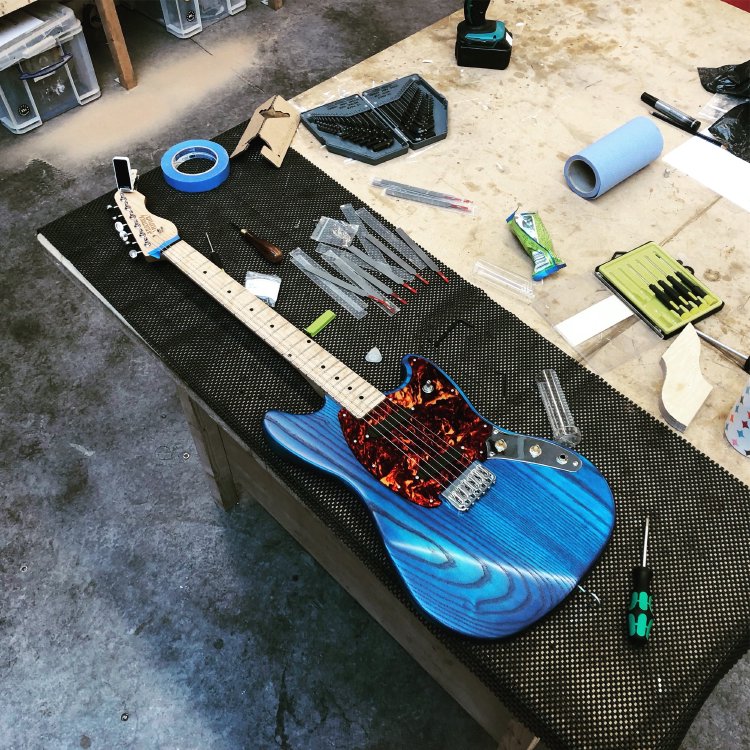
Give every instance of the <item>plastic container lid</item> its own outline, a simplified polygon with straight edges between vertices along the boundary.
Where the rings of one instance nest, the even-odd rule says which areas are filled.
[[[35,2],[27,7],[20,9],[0,18],[0,71],[20,61],[41,53],[55,45],[60,37],[71,36],[71,32],[77,32],[80,28],[80,24],[71,8],[52,2]]]

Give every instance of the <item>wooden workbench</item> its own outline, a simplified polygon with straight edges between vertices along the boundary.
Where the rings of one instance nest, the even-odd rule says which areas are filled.
[[[686,260],[726,304],[722,312],[699,323],[698,328],[739,350],[750,352],[750,330],[747,325],[750,279],[745,244],[750,232],[750,214],[659,160],[599,198],[590,202],[575,195],[564,183],[563,166],[568,157],[632,118],[650,112],[639,97],[646,90],[694,114],[712,96],[701,87],[695,67],[727,65],[726,50],[744,50],[750,29],[750,15],[717,0],[692,5],[673,0],[655,5],[641,0],[625,5],[592,0],[575,0],[565,5],[564,24],[558,8],[541,1],[491,4],[487,17],[502,17],[515,36],[511,61],[506,71],[457,68],[453,54],[457,13],[297,97],[295,101],[303,110],[417,71],[449,100],[449,131],[447,140],[375,167],[330,154],[303,128],[293,146],[393,223],[406,229],[416,240],[564,350],[577,355],[553,329],[538,304],[528,304],[472,278],[473,263],[479,258],[529,277],[530,264],[504,220],[517,207],[539,211],[567,268],[544,281],[537,291],[546,306],[565,305],[569,290],[592,277],[594,267],[615,254],[654,240],[675,257]],[[684,437],[746,483],[750,483],[750,462],[730,447],[723,438],[723,424],[748,375],[705,344],[702,351],[703,374],[715,387]],[[663,375],[658,361],[670,342],[652,336],[646,349],[601,375],[624,394],[657,417]],[[474,200],[479,208],[473,217],[388,197],[370,184],[374,176],[444,191]],[[659,122],[665,141],[663,156],[686,139],[685,133]],[[713,29],[721,29],[721,43],[692,43],[698,36],[707,41]]]
[[[674,0],[654,6],[642,0],[627,6],[614,6],[601,0],[572,0],[563,9],[537,0],[529,3],[512,2],[490,8],[489,17],[503,17],[515,37],[513,56],[506,72],[457,68],[453,56],[457,13],[299,96],[295,103],[303,110],[417,71],[450,101],[448,139],[375,168],[327,153],[307,131],[300,128],[293,147],[361,199],[411,235],[460,274],[470,278],[474,262],[480,258],[528,276],[530,263],[506,228],[504,218],[518,205],[541,213],[568,268],[543,284],[545,305],[563,305],[578,276],[589,278],[594,267],[613,254],[653,239],[676,256],[686,259],[727,303],[723,312],[699,324],[704,331],[743,351],[750,351],[750,337],[744,325],[750,280],[741,245],[750,233],[750,215],[659,160],[594,202],[575,196],[564,183],[562,171],[566,157],[646,110],[638,98],[645,89],[693,113],[710,97],[700,86],[695,67],[724,65],[723,50],[740,49],[750,30],[750,16],[717,0],[690,5]],[[324,523],[288,489],[196,395],[178,383],[182,403],[217,500],[224,508],[234,505],[239,488],[246,488],[507,750],[536,747],[533,735],[512,718],[494,693],[444,647],[443,643],[396,601],[392,593]],[[703,347],[703,372],[715,388],[684,437],[744,482],[750,482],[750,464],[727,444],[722,435],[725,417],[745,384],[746,374],[715,352]],[[668,343],[657,339],[602,375],[623,394],[657,417],[662,377],[659,360]],[[475,200],[479,210],[471,217],[387,198],[369,184],[374,176],[445,190]],[[557,345],[574,355],[537,307],[487,287],[487,293]],[[665,152],[684,141],[685,134],[664,126]],[[85,284],[83,278],[47,243],[54,256]],[[714,32],[722,43],[696,45]]]

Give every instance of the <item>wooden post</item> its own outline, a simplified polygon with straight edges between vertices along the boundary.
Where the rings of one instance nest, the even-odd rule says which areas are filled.
[[[137,82],[115,7],[114,0],[95,0],[96,4],[119,78],[121,85],[127,90],[134,88]]]
[[[283,4],[283,0],[268,0],[268,4],[270,8],[274,10],[278,10],[282,8]]]
[[[185,387],[177,382],[177,392],[191,432],[198,455],[209,482],[209,487],[213,498],[217,505],[224,510],[231,510],[238,503],[238,493],[230,463],[227,457],[223,431],[213,418],[195,401]]]

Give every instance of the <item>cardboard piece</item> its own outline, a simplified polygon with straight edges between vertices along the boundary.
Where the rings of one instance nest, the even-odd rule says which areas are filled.
[[[298,111],[288,102],[277,94],[256,109],[237,145],[230,155],[230,159],[245,151],[253,139],[260,136],[266,145],[261,148],[261,155],[278,168],[281,164],[295,134],[300,120]]]

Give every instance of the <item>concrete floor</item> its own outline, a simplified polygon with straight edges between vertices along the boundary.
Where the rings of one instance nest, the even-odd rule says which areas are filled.
[[[154,167],[167,146],[190,137],[211,137],[244,119],[272,93],[293,96],[457,9],[457,0],[314,2],[291,0],[279,13],[251,0],[246,11],[207,29],[193,40],[178,40],[125,7],[120,14],[140,83],[131,93],[118,87],[101,30],[85,30],[103,94],[100,100],[50,121],[28,135],[14,136],[0,127],[0,225],[4,230],[0,295],[6,300],[0,363],[2,486],[0,505],[0,695],[0,748],[38,750],[70,748],[201,750],[355,748],[488,749],[496,744],[248,497],[229,515],[213,505],[169,376],[143,347],[132,343],[109,314],[54,267],[34,238],[36,228],[112,188],[110,157],[126,153],[141,172]],[[750,748],[750,666],[746,658],[719,685],[685,739],[684,749]]]

